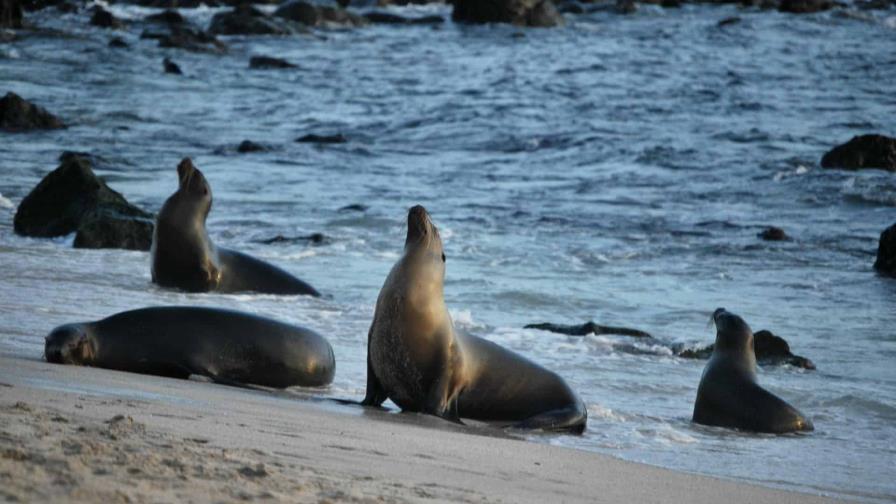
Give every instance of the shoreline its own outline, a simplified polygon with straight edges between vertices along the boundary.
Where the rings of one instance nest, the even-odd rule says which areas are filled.
[[[158,499],[197,502],[241,501],[390,502],[420,501],[507,502],[649,502],[839,502],[831,498],[687,473],[617,459],[607,455],[517,439],[498,430],[479,426],[460,427],[431,417],[395,414],[263,391],[239,389],[190,380],[178,380],[98,369],[48,364],[43,361],[0,355],[0,492],[6,500],[146,502]]]

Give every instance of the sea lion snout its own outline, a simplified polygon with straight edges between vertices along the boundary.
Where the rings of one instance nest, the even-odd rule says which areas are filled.
[[[435,227],[432,222],[426,209],[421,205],[415,205],[408,210],[408,229],[406,243],[422,238],[435,232]]]
[[[210,189],[204,176],[200,170],[193,164],[190,158],[187,157],[182,159],[177,168],[179,180],[179,184],[181,188],[197,194],[206,195],[210,194]]]

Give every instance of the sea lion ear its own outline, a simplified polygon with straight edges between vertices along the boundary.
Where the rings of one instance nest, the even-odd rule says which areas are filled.
[[[446,261],[446,257],[444,253],[444,251],[441,255],[442,261],[444,264]]]

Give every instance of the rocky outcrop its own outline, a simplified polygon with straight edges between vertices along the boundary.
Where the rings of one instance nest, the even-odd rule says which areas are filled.
[[[821,166],[827,168],[839,168],[853,170],[868,168],[875,168],[896,171],[896,138],[873,134],[854,136],[850,141],[832,149],[821,158]]]
[[[22,2],[19,0],[0,0],[0,28],[10,28],[15,29],[22,28],[23,14]]]
[[[367,22],[364,18],[351,13],[340,7],[318,5],[302,0],[293,0],[282,4],[273,15],[309,27],[342,27],[361,26]]]
[[[778,9],[779,11],[784,12],[798,14],[802,14],[819,12],[831,9],[837,4],[830,0],[781,0]]]
[[[104,181],[93,174],[91,158],[87,155],[67,152],[60,155],[60,166],[46,176],[22,201],[14,217],[14,231],[20,235],[40,237],[52,237],[65,235],[77,231],[83,235],[79,243],[85,246],[94,243],[100,243],[105,247],[115,247],[134,248],[130,245],[151,241],[151,223],[152,215],[132,205],[119,193],[109,188]],[[134,237],[137,230],[144,230],[139,240]],[[122,237],[122,242],[114,243],[110,237]],[[149,233],[145,234],[147,221],[149,225]],[[138,221],[133,223],[123,222],[129,220]]]
[[[111,28],[115,29],[123,27],[123,22],[108,11],[99,6],[96,6],[90,21],[92,25],[104,28]]]
[[[881,273],[892,276],[896,276],[896,224],[894,224],[881,233],[879,243],[876,260],[874,264],[874,268]]]
[[[183,73],[179,65],[174,62],[168,58],[163,58],[163,69],[165,73],[177,75],[182,75]]]
[[[446,19],[437,15],[414,17],[407,17],[380,11],[364,13],[363,17],[369,22],[377,24],[415,25],[435,25],[444,23]]]
[[[31,103],[12,92],[8,92],[0,101],[0,129],[12,132],[19,132],[38,129],[56,129],[65,127],[61,120],[41,107]]]
[[[767,330],[762,330],[754,333],[754,350],[757,361],[760,365],[786,365],[812,370],[816,369],[815,364],[809,359],[792,353],[788,343],[782,338]],[[673,347],[673,352],[680,357],[686,358],[707,359],[713,354],[714,345],[710,344],[709,346],[693,349],[684,349]]]
[[[98,209],[87,214],[83,219],[76,233],[73,246],[77,248],[97,249],[102,248],[116,248],[147,251],[151,249],[154,224],[150,218],[143,218],[118,214],[107,209]]]
[[[216,14],[212,19],[208,30],[210,34],[223,35],[286,35],[296,33],[296,30],[289,23],[278,17],[269,16],[249,5],[245,4],[237,7],[232,10]]]
[[[455,22],[468,23],[508,23],[520,26],[543,27],[550,27],[562,25],[564,20],[551,0],[454,0],[454,5],[452,17]]]
[[[603,335],[619,335],[640,338],[649,344],[667,348],[678,357],[694,359],[707,359],[713,354],[714,344],[696,348],[689,348],[679,343],[670,344],[652,337],[649,333],[636,329],[621,327],[604,326],[591,322],[580,325],[566,325],[547,323],[525,325],[525,328],[538,329],[572,336]],[[812,361],[804,357],[792,354],[788,343],[783,339],[766,330],[754,332],[754,349],[758,363],[764,365],[779,365],[786,364],[810,370],[817,369]],[[629,348],[632,353],[644,353],[634,348]]]
[[[244,140],[239,144],[237,148],[237,152],[241,153],[262,152],[267,150],[265,146],[249,140]]]

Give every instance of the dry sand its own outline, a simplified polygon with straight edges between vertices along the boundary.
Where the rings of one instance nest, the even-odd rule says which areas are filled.
[[[586,502],[777,503],[831,502],[825,498],[667,470],[618,460],[604,455],[518,440],[486,427],[458,427],[430,417],[379,412],[313,400],[303,400],[295,395],[238,389],[212,384],[61,365],[0,356],[0,498],[10,501],[33,502],[351,502],[457,501],[464,502]]]

